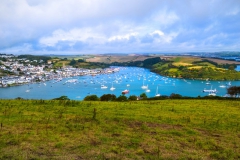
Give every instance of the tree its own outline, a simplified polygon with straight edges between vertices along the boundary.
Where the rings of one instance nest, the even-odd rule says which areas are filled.
[[[69,65],[73,66],[77,63],[76,60],[72,59],[69,64]]]
[[[227,68],[230,70],[235,70],[235,67],[232,65],[231,65]]]
[[[116,96],[113,94],[105,94],[101,96],[100,99],[102,101],[112,101],[116,100]]]
[[[84,100],[85,101],[98,101],[100,99],[96,96],[98,95],[89,95],[85,97]]]
[[[183,97],[179,94],[172,93],[170,96],[170,98],[181,98]]]
[[[66,96],[62,96],[58,98],[54,98],[53,100],[71,100]]]
[[[133,101],[137,100],[137,96],[133,95],[132,95],[130,96],[129,96],[128,100]]]
[[[140,93],[140,98],[143,99],[147,99],[147,97],[146,93],[142,93],[141,95]]]
[[[127,101],[127,97],[125,95],[121,95],[115,100],[120,101]]]
[[[240,86],[233,86],[228,88],[227,89],[227,93],[232,96],[236,97],[240,95]]]
[[[84,62],[84,60],[82,59],[78,59],[78,62]]]

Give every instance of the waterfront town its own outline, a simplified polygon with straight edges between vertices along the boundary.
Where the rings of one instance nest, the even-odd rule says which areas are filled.
[[[90,75],[94,76],[98,74],[107,74],[115,72],[119,71],[118,70],[118,68],[109,68],[103,69],[99,68],[95,69],[90,69],[76,68],[69,66],[62,67],[57,69],[54,69],[51,61],[44,62],[43,60],[33,60],[31,61],[25,58],[20,59],[15,56],[16,55],[8,54],[0,54],[0,73],[6,73],[0,75],[0,87],[7,87],[26,84],[30,83],[41,82],[47,81],[55,79],[57,81],[59,81],[63,79],[61,78],[72,77],[77,76]],[[32,61],[39,65],[31,65]]]

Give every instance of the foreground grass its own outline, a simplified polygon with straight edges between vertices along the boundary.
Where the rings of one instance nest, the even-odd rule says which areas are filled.
[[[148,101],[126,102],[92,102],[70,101],[24,100],[0,100],[0,159],[240,159],[240,101],[218,100],[170,100]]]

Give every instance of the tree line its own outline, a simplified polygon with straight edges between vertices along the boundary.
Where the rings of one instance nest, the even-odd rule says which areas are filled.
[[[239,97],[240,95],[240,86],[232,86],[227,89],[227,93],[232,97]]]

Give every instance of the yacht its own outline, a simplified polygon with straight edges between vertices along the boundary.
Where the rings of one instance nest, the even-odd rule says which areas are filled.
[[[204,89],[203,92],[216,93],[218,91],[216,89],[212,89],[212,87],[211,85],[211,89]]]
[[[160,95],[158,92],[158,85],[157,87],[155,97],[159,97]]]
[[[144,83],[144,78],[143,80],[143,84],[141,88],[143,89],[147,89],[148,87],[149,86],[145,86]]]
[[[116,88],[113,87],[113,83],[112,82],[112,87],[109,89],[112,91],[116,89]]]
[[[107,89],[108,87],[104,85],[101,85],[101,89]]]

